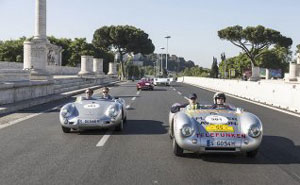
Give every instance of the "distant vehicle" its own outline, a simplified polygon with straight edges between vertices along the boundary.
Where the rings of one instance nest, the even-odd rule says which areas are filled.
[[[137,90],[154,90],[154,86],[152,82],[147,80],[148,79],[143,79],[137,83],[136,86]]]
[[[172,79],[170,78],[154,78],[153,84],[156,86],[161,85],[169,86],[171,83]]]
[[[211,152],[222,153],[220,152],[245,153],[249,157],[254,157],[257,155],[263,136],[263,127],[262,123],[258,117],[251,113],[243,111],[242,109],[227,106],[221,107],[216,107],[209,105],[203,106],[199,109],[195,110],[188,110],[187,108],[183,108],[178,104],[174,104],[169,115],[169,133],[170,137],[173,141],[173,151],[176,156],[183,156],[184,150],[199,153],[207,153]]]
[[[62,127],[62,132],[69,133],[73,129],[81,130],[88,129],[98,129],[111,127],[115,127],[115,131],[122,131],[124,122],[126,122],[127,116],[126,104],[124,99],[118,98],[111,100],[103,99],[99,98],[95,98],[91,100],[87,100],[83,97],[79,97],[82,99],[73,103],[69,103],[63,106],[60,111],[59,115],[59,119]]]

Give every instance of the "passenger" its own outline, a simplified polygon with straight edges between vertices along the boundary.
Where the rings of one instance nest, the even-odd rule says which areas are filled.
[[[101,98],[109,100],[112,100],[114,98],[110,95],[109,94],[109,88],[108,87],[104,87],[102,91],[102,97]]]
[[[187,109],[190,110],[195,110],[200,108],[200,105],[197,101],[197,95],[194,93],[193,93],[188,96],[189,102],[188,106],[187,104]]]

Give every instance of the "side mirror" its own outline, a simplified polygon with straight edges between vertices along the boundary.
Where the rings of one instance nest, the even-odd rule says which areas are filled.
[[[119,97],[114,97],[114,99],[119,99]]]

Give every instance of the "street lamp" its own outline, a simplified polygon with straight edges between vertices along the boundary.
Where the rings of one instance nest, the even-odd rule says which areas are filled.
[[[163,74],[163,56],[162,58],[163,51],[165,48],[163,47],[159,48],[162,50],[161,53],[161,74]]]
[[[172,38],[170,37],[172,36],[168,36],[164,37],[167,39],[167,44],[166,57],[166,69],[168,72],[168,39]]]

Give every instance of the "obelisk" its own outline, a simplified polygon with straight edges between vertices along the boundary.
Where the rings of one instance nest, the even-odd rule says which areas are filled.
[[[46,23],[46,0],[36,0],[35,25],[35,34],[33,40],[24,42],[24,69],[27,69],[31,71],[31,80],[49,80],[52,78],[46,70],[47,60],[47,46]]]

